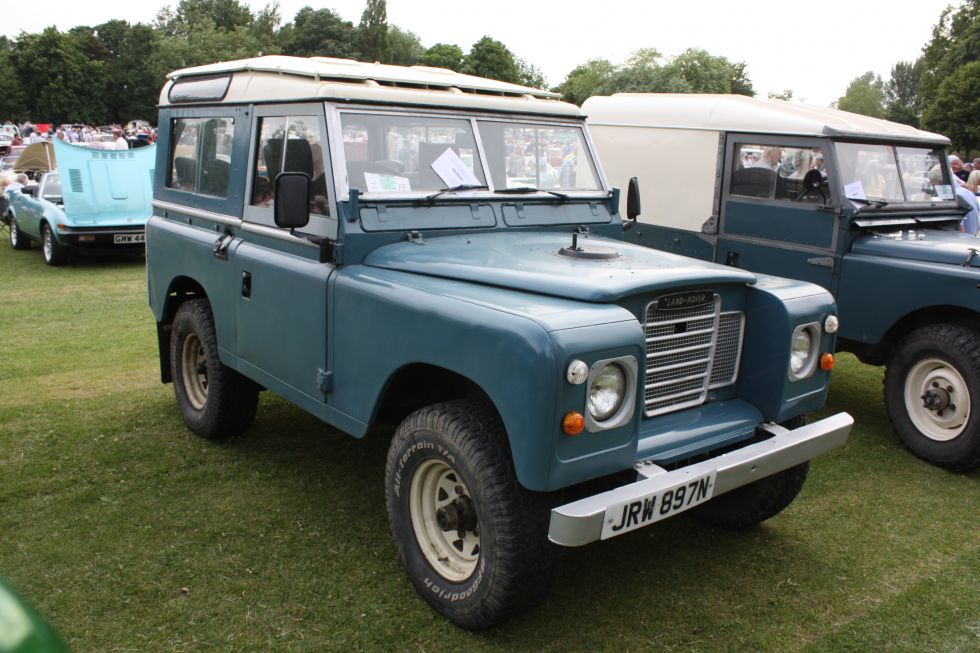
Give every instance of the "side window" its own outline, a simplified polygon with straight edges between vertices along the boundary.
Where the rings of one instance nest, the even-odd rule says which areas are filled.
[[[813,202],[823,202],[821,193],[807,193],[803,186],[803,177],[811,170],[818,170],[825,179],[827,175],[822,150],[818,147],[793,146],[762,144],[736,143],[728,193],[735,196],[782,200]]]
[[[62,190],[59,175],[53,174],[47,176],[42,193],[42,198],[59,204],[62,200]]]
[[[270,206],[275,198],[275,179],[280,172],[304,172],[311,178],[310,213],[320,215],[329,215],[325,176],[323,168],[323,146],[318,119],[311,116],[267,116],[259,119],[258,130],[258,140],[253,167],[253,180],[250,203],[256,206]]]
[[[230,172],[234,122],[232,118],[179,118],[171,120],[172,145],[170,155],[170,167],[167,182],[169,188],[218,197],[227,197]]]

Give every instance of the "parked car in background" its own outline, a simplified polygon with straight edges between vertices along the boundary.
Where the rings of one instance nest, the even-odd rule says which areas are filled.
[[[67,262],[70,254],[107,254],[140,253],[144,246],[145,224],[151,213],[151,180],[155,154],[155,147],[115,152],[89,149],[57,141],[31,145],[19,158],[14,170],[28,172],[38,180],[37,188],[6,192],[10,207],[9,240],[14,249],[28,249],[32,240],[41,242],[44,261],[50,265],[61,265]]]
[[[895,430],[908,450],[926,461],[957,471],[975,469],[980,459],[980,241],[957,230],[966,208],[958,202],[947,160],[948,138],[900,124],[831,109],[734,95],[624,94],[589,98],[583,106],[607,174],[619,184],[636,175],[647,202],[640,222],[626,233],[629,241],[748,270],[814,282],[835,293],[842,319],[837,346],[869,364],[885,366],[884,402]]]
[[[13,145],[14,138],[19,135],[19,130],[17,126],[9,123],[0,125],[0,155],[5,155],[10,154],[10,150]]]

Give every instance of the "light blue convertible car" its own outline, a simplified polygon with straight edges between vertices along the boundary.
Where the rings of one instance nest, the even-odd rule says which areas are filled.
[[[14,169],[38,180],[38,184],[6,192],[10,207],[10,243],[14,249],[28,249],[32,240],[41,241],[44,260],[50,265],[62,265],[68,261],[70,254],[118,254],[143,252],[145,240],[145,223],[151,214],[152,184],[155,146],[131,150],[111,150],[91,149],[55,141],[32,145],[22,153]]]

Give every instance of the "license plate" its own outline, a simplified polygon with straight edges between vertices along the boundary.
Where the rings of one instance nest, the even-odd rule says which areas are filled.
[[[713,471],[694,477],[630,501],[616,503],[608,506],[605,511],[601,539],[619,535],[667,518],[696,506],[709,500],[713,493],[717,472]]]
[[[139,233],[135,234],[114,234],[114,244],[122,244],[145,243],[145,233]]]

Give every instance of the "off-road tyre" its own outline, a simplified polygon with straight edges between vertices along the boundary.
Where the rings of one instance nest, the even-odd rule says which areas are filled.
[[[895,348],[887,363],[883,389],[885,406],[894,429],[905,447],[916,456],[932,464],[957,472],[967,472],[980,466],[980,334],[966,327],[950,324],[935,324],[919,328],[906,335]]]
[[[732,529],[742,529],[754,526],[778,514],[793,502],[805,484],[809,468],[809,462],[805,462],[716,497],[694,510],[694,515],[700,520],[713,526]],[[799,416],[781,424],[786,428],[794,429],[806,424],[806,416]]]
[[[30,248],[30,238],[21,230],[20,230],[15,218],[11,217],[8,227],[9,227],[8,237],[11,245],[14,250],[25,250]]]
[[[240,435],[250,427],[256,414],[259,389],[257,385],[222,363],[219,358],[213,315],[207,299],[193,299],[183,303],[178,310],[173,321],[170,344],[170,361],[176,399],[187,427],[202,438],[221,439]]]
[[[410,415],[399,426],[390,445],[385,472],[386,503],[391,527],[400,558],[417,592],[438,611],[459,627],[472,630],[484,629],[526,611],[543,601],[554,584],[559,568],[559,549],[547,540],[551,504],[550,495],[525,490],[517,481],[506,434],[495,409],[481,401],[458,400],[428,406]],[[425,510],[440,506],[462,506],[474,525],[466,531],[442,530],[437,520],[425,518]],[[479,550],[472,556],[474,539]],[[443,488],[453,494],[445,497]]]
[[[69,256],[69,252],[67,248],[62,245],[56,240],[50,227],[47,223],[43,223],[41,236],[42,254],[45,263],[52,266],[58,266],[63,265],[68,262]]]

